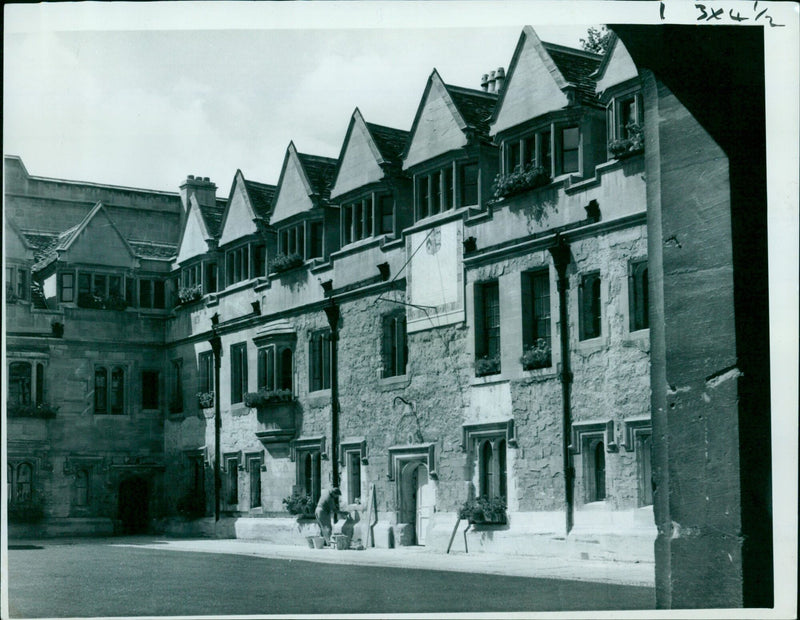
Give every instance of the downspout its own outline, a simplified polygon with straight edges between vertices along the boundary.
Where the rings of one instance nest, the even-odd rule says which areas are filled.
[[[215,415],[214,420],[215,442],[214,477],[214,491],[215,521],[219,521],[220,515],[221,473],[220,475],[220,460],[221,456],[220,451],[221,423],[220,400],[220,379],[221,357],[222,350],[221,339],[216,330],[216,325],[212,330],[213,335],[209,340],[213,352],[214,358]]]
[[[338,327],[340,312],[338,306],[332,297],[324,308],[329,324],[331,333],[331,445],[332,477],[332,485],[339,488],[339,476],[338,447],[339,421],[338,380]]]
[[[570,398],[572,375],[570,368],[567,292],[569,285],[567,271],[571,257],[569,245],[558,232],[553,245],[548,248],[554,262],[558,276],[557,285],[559,297],[559,309],[561,360],[561,370],[559,377],[561,382],[563,407],[562,422],[562,438],[563,466],[565,485],[566,531],[568,535],[573,526],[574,514],[574,481],[575,473],[570,450],[571,436],[571,407]]]

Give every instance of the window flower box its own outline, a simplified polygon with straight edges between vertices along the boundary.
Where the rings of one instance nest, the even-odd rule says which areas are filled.
[[[181,304],[188,304],[201,299],[203,295],[202,290],[202,285],[198,284],[190,287],[181,287],[178,291],[178,297]]]
[[[198,403],[199,407],[203,409],[214,407],[214,403],[215,393],[212,391],[208,392],[197,392]]]
[[[120,311],[126,309],[128,305],[127,301],[123,298],[115,295],[97,295],[86,293],[82,293],[78,295],[77,303],[78,307],[95,309],[114,310]]]
[[[500,373],[501,367],[501,362],[499,354],[494,356],[486,356],[476,359],[475,364],[475,373],[478,377],[496,374]]]
[[[551,348],[545,339],[538,339],[535,345],[526,347],[520,360],[524,370],[529,370],[547,367],[551,366]]]
[[[626,127],[628,138],[620,139],[610,141],[608,145],[609,152],[617,159],[623,159],[644,152],[644,142],[643,129],[637,123],[629,123]]]
[[[27,418],[52,419],[56,417],[59,406],[52,406],[46,403],[41,403],[37,405],[30,404],[8,403],[7,408],[8,417]]]
[[[298,253],[293,253],[291,254],[277,254],[270,262],[270,266],[271,270],[277,273],[283,273],[299,267],[304,264],[303,258]]]
[[[291,390],[285,389],[278,389],[276,390],[260,390],[257,392],[249,392],[244,394],[243,402],[247,408],[261,408],[276,404],[288,403],[294,401],[294,396]]]
[[[494,198],[498,199],[515,195],[530,190],[539,188],[550,184],[550,177],[543,167],[529,164],[526,166],[518,165],[513,172],[504,175],[499,173],[494,180]]]
[[[467,500],[461,507],[458,514],[459,518],[466,520],[471,524],[492,525],[504,525],[507,521],[506,513],[507,505],[504,498],[498,496],[491,498],[483,497]]]
[[[283,505],[290,514],[295,515],[300,519],[314,518],[315,509],[316,507],[311,496],[305,493],[295,492],[282,500]]]

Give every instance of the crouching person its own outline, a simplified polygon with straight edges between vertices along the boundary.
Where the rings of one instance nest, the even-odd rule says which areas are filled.
[[[326,545],[330,544],[332,529],[332,515],[335,521],[338,508],[338,503],[341,493],[339,489],[336,487],[324,490],[321,495],[315,511],[315,516],[320,528],[321,535],[324,539]]]

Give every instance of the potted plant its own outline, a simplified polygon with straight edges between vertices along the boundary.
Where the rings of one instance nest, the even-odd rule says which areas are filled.
[[[187,287],[181,287],[178,291],[178,297],[181,304],[188,304],[194,301],[201,299],[203,295],[202,290],[202,284],[196,284],[198,285]]]
[[[50,419],[55,418],[59,407],[50,405],[46,403],[40,403],[36,405],[32,404],[8,403],[7,410],[8,417],[21,417],[45,419]]]
[[[459,518],[467,520],[471,524],[479,524],[500,525],[505,524],[507,520],[506,515],[507,504],[504,498],[497,496],[490,498],[483,496],[476,498],[467,500],[461,507],[458,514]]]
[[[543,167],[537,166],[532,162],[526,165],[517,165],[513,172],[506,174],[498,174],[494,180],[494,198],[498,199],[515,195],[530,190],[545,186],[550,183],[550,177]]]
[[[271,390],[263,389],[256,392],[251,392],[245,393],[243,400],[246,407],[253,408],[261,408],[273,404],[286,403],[292,401],[294,397],[293,392],[287,389],[281,389]]]
[[[213,390],[208,392],[197,392],[198,403],[199,407],[204,409],[209,408],[214,406],[214,400],[215,394]]]
[[[499,373],[501,369],[501,363],[499,354],[491,356],[484,356],[475,360],[475,373],[478,377],[490,375]]]
[[[298,253],[284,254],[283,253],[275,256],[270,262],[270,266],[271,270],[277,273],[285,272],[296,268],[302,266],[304,262],[302,257]]]
[[[290,514],[296,515],[300,518],[309,518],[314,516],[315,504],[311,496],[306,493],[295,491],[292,495],[287,497],[282,500],[283,505]]]
[[[551,366],[551,350],[550,346],[546,340],[539,338],[534,345],[526,347],[520,359],[521,364],[525,370],[529,370]]]
[[[622,159],[643,152],[644,148],[644,141],[643,130],[638,124],[631,122],[626,127],[627,138],[613,140],[609,142],[608,147],[610,153],[617,159]]]

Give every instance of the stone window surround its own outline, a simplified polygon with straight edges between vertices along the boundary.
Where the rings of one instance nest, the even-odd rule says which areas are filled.
[[[403,462],[422,459],[428,470],[429,477],[435,480],[439,478],[436,470],[435,451],[435,443],[429,441],[428,443],[412,444],[389,446],[388,451],[389,455],[387,476],[389,480],[399,480],[399,471]]]
[[[589,268],[573,275],[570,279],[572,283],[569,294],[568,312],[570,316],[570,338],[572,346],[579,351],[593,350],[607,346],[609,335],[609,314],[607,306],[609,298],[609,285],[608,276],[598,267]],[[580,340],[580,323],[581,319],[580,296],[579,290],[584,277],[593,274],[598,274],[600,279],[600,336]]]
[[[606,450],[606,452],[617,452],[618,448],[615,436],[615,424],[613,419],[607,420],[592,420],[573,422],[571,428],[571,441],[569,449],[572,454],[580,454],[582,449],[583,443],[585,438],[592,435],[602,435]]]
[[[224,503],[230,506],[238,505],[240,501],[240,491],[238,477],[238,472],[246,469],[242,463],[242,450],[232,452],[224,452],[221,456],[220,471],[229,478],[223,481],[224,496]],[[228,481],[234,474],[236,478],[237,502],[233,503],[229,502],[230,490],[228,487]],[[230,468],[235,461],[235,469]]]
[[[10,367],[12,363],[19,362],[29,363],[31,367],[30,402],[36,405],[36,395],[41,390],[42,402],[47,402],[47,374],[49,358],[46,354],[39,354],[32,352],[19,353],[15,352],[7,352],[6,359],[6,378],[10,377]],[[37,368],[38,364],[42,366],[42,372],[43,384],[40,390],[38,385]]]
[[[462,440],[461,447],[462,451],[470,453],[474,452],[474,447],[477,441],[490,438],[504,438],[510,447],[517,447],[517,441],[515,433],[515,427],[513,417],[504,421],[492,422],[479,422],[464,424],[462,426]]]
[[[129,415],[129,387],[130,365],[122,362],[109,362],[107,363],[95,363],[92,367],[92,373],[90,381],[90,386],[94,388],[96,377],[96,371],[101,368],[106,369],[106,401],[107,411],[98,413],[95,410],[95,404],[94,389],[90,392],[91,406],[93,415],[100,415],[109,418],[122,417]],[[122,369],[123,373],[122,398],[123,402],[122,408],[122,412],[118,414],[111,413],[111,383],[113,370],[118,368]]]
[[[259,484],[263,484],[260,479],[261,473],[267,471],[265,460],[265,454],[263,449],[259,451],[249,452],[244,453],[243,457],[244,461],[244,467],[240,466],[240,470],[244,470],[248,474],[248,497],[250,501],[249,507],[251,511],[261,512],[263,508],[263,504],[254,505],[252,500],[253,496],[253,491],[251,487],[255,476],[258,477]],[[259,492],[262,503],[263,501],[263,487]],[[257,470],[255,466],[256,462],[259,464]]]
[[[350,437],[342,440],[341,439],[339,451],[339,461],[342,466],[346,466],[346,453],[350,453],[354,452],[358,453],[361,464],[368,464],[368,456],[366,439],[363,437]]]
[[[652,424],[650,416],[642,416],[640,417],[625,418],[623,421],[623,431],[624,447],[627,452],[633,452],[636,448],[636,443],[639,435],[652,434]]]
[[[634,330],[631,326],[632,321],[631,312],[633,301],[631,297],[633,281],[637,274],[634,273],[635,266],[641,263],[647,263],[648,258],[646,254],[642,256],[632,258],[627,261],[627,273],[628,285],[622,287],[622,294],[621,307],[624,314],[625,328],[625,338],[632,340],[649,337],[649,326]]]

